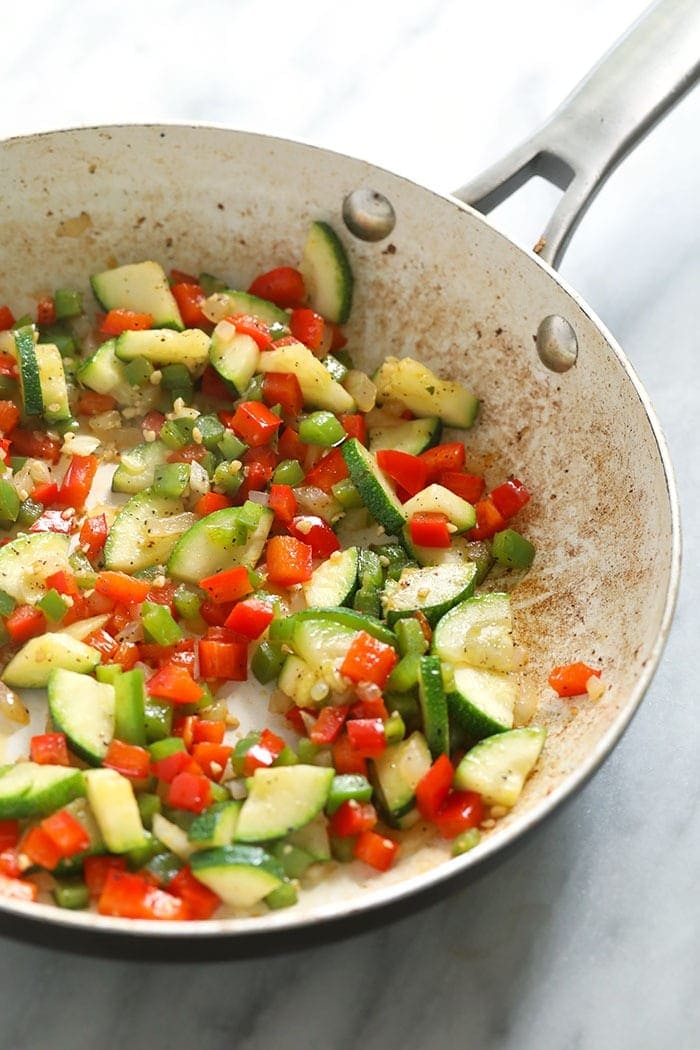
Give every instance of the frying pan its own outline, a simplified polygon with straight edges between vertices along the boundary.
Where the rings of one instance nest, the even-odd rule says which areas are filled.
[[[523,674],[525,696],[537,702],[536,720],[549,729],[546,749],[516,808],[485,836],[478,850],[451,860],[448,847],[419,830],[408,842],[398,866],[381,876],[348,865],[303,894],[297,907],[253,918],[226,918],[188,925],[136,922],[10,901],[0,901],[3,933],[82,950],[169,958],[253,954],[341,935],[427,901],[486,868],[582,786],[619,740],[653,676],[670,624],[679,579],[680,539],[677,499],[666,445],[648,398],[620,348],[586,303],[553,271],[584,208],[619,160],[698,77],[700,15],[692,0],[663,0],[639,22],[536,136],[453,197],[441,196],[365,162],[294,142],[207,126],[110,126],[61,131],[10,139],[0,145],[0,272],[3,298],[21,313],[57,284],[87,289],[86,275],[117,263],[157,257],[166,267],[224,272],[233,285],[245,286],[256,272],[296,259],[310,221],[324,218],[342,232],[356,276],[356,297],[348,330],[351,351],[362,367],[373,369],[385,354],[412,354],[478,392],[484,406],[480,422],[464,436],[470,461],[483,467],[490,485],[513,472],[536,494],[522,515],[523,530],[538,547],[535,566],[512,590],[518,640],[530,656]],[[515,245],[464,200],[487,210],[535,172],[566,189],[535,255]],[[597,703],[582,701],[577,710],[553,697],[545,682],[551,666],[579,659],[603,668],[608,690]]]

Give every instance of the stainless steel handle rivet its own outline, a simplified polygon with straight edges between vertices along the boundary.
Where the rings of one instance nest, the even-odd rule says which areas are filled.
[[[382,240],[393,231],[396,221],[396,216],[393,206],[384,195],[373,189],[362,187],[353,191],[344,198],[342,212],[344,222],[351,233],[359,239],[372,242]]]
[[[542,320],[538,328],[536,336],[536,345],[538,354],[543,364],[551,371],[561,373],[568,371],[576,362],[578,354],[578,342],[577,337],[570,323],[564,318],[558,315],[549,315]]]

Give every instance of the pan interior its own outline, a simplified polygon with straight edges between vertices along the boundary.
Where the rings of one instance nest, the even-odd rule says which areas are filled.
[[[39,297],[58,286],[79,287],[89,296],[87,275],[110,266],[150,258],[186,271],[222,273],[232,285],[245,287],[259,270],[296,261],[310,220],[326,219],[345,237],[356,276],[356,298],[348,331],[352,356],[370,370],[387,354],[418,356],[444,376],[461,380],[483,399],[480,421],[465,437],[469,461],[494,485],[514,473],[535,495],[518,520],[538,549],[533,570],[512,588],[518,639],[529,655],[523,681],[549,734],[543,759],[514,812],[499,823],[480,850],[449,863],[457,867],[471,866],[537,819],[597,765],[629,720],[653,671],[668,622],[677,572],[677,519],[658,431],[648,417],[644,394],[595,318],[552,274],[463,207],[362,162],[288,142],[217,129],[164,126],[87,129],[9,140],[0,151],[0,280],[3,298],[17,311],[31,311]],[[251,919],[227,919],[203,925],[224,932],[294,925],[380,903],[448,873],[446,848],[421,839],[392,873],[370,878],[349,868],[307,893],[290,912]],[[360,186],[383,192],[397,213],[390,237],[375,243],[354,239],[342,226],[342,200]],[[555,698],[545,682],[551,666],[580,660],[602,668],[609,689],[596,704],[584,699],[574,707]],[[535,336],[541,320],[554,313],[571,323],[580,344],[576,366],[561,375],[546,370],[536,353]],[[45,914],[57,921],[119,928],[120,920],[61,914],[47,907]]]

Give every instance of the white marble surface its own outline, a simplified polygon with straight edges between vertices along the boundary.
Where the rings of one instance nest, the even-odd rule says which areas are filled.
[[[345,942],[263,960],[189,965],[134,964],[77,957],[0,938],[0,1045],[17,1050],[93,1050],[97,1047],[308,1048],[492,1048],[578,1050],[687,1050],[700,1044],[700,937],[696,883],[700,850],[700,738],[694,658],[697,651],[700,511],[697,426],[700,410],[695,354],[698,350],[700,92],[695,92],[650,137],[605,188],[577,234],[562,269],[622,342],[647,386],[667,433],[680,487],[685,531],[684,581],[676,621],[658,674],[631,728],[595,780],[516,854],[485,878],[412,917]],[[643,0],[501,0],[489,5],[443,0],[377,4],[359,0],[350,5],[212,0],[68,4],[63,0],[34,0],[2,32],[0,135],[85,123],[158,119],[211,121],[303,139],[372,160],[440,190],[454,188],[532,129],[640,11]],[[539,231],[534,209],[546,202],[523,197],[508,209],[509,228],[532,242]]]

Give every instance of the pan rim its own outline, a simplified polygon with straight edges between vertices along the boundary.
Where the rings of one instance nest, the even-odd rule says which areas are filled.
[[[477,852],[465,854],[384,888],[371,890],[339,908],[334,902],[294,918],[294,909],[259,917],[202,920],[193,923],[158,922],[101,916],[93,912],[68,912],[50,904],[6,900],[0,902],[0,913],[16,919],[29,919],[32,925],[51,924],[78,935],[88,933],[104,938],[105,948],[109,938],[148,940],[167,942],[184,939],[189,942],[245,940],[258,942],[285,934],[308,935],[309,931],[385,910],[415,896],[422,895],[469,872],[477,872],[524,837],[586,784],[618,743],[636,713],[657,670],[672,624],[679,592],[681,569],[681,525],[679,495],[667,440],[648,393],[617,340],[581,295],[549,264],[502,232],[491,219],[448,193],[443,194],[372,162],[306,141],[233,128],[227,125],[203,121],[156,120],[140,122],[89,124],[39,130],[0,139],[0,148],[37,139],[82,132],[175,131],[201,130],[233,134],[278,144],[300,147],[365,165],[457,207],[487,227],[496,237],[517,250],[526,261],[542,268],[597,330],[629,378],[648,420],[663,470],[670,513],[671,539],[668,584],[657,636],[644,667],[626,701],[584,762],[528,813],[502,833],[486,840]]]

